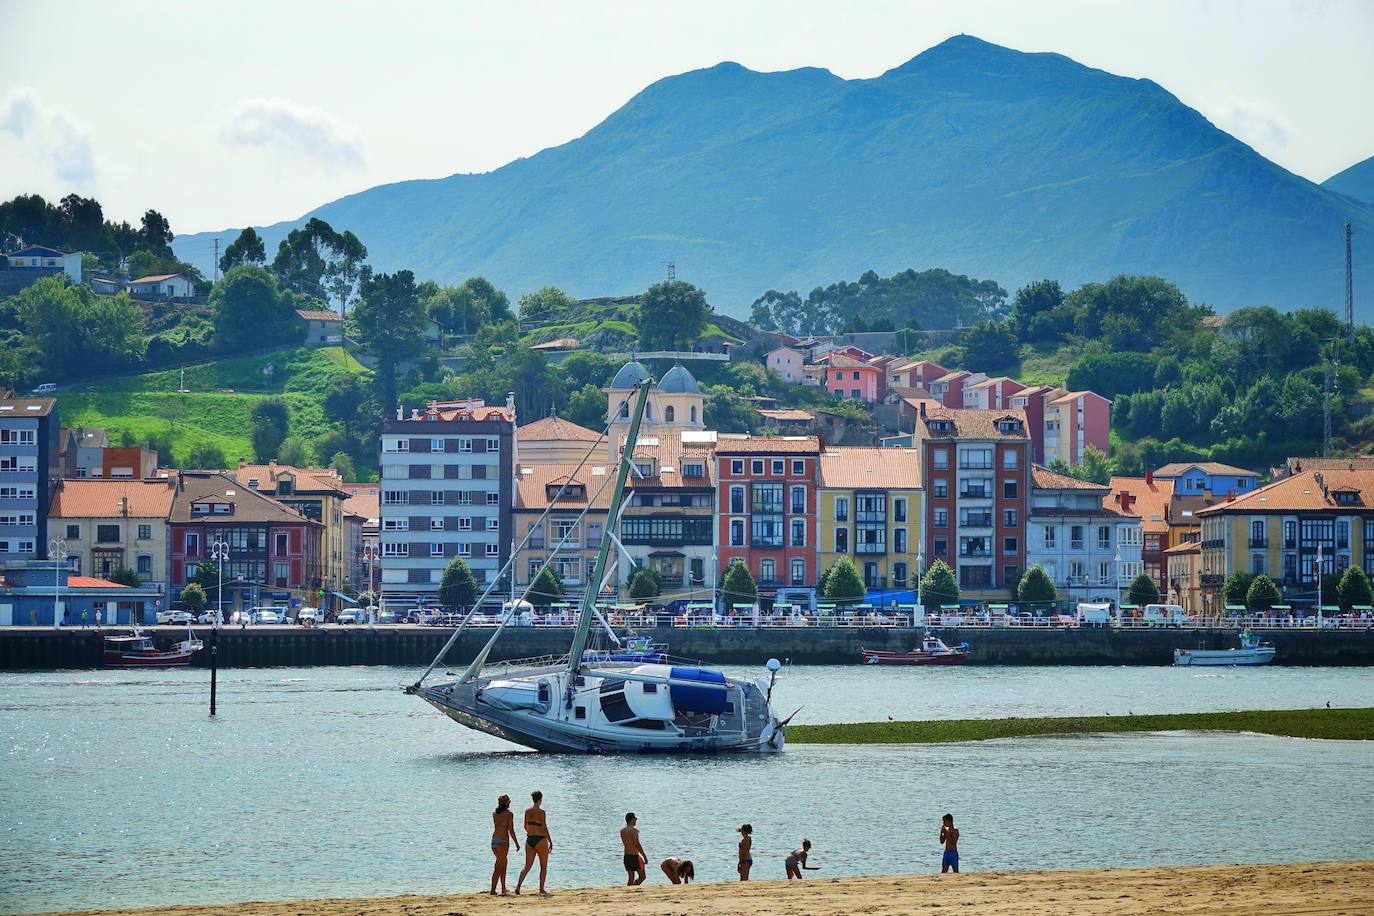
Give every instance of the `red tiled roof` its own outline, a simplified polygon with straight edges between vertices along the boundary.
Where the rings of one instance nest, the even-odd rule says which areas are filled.
[[[818,453],[820,449],[819,438],[814,436],[754,436],[727,434],[722,434],[717,438],[716,449],[717,454],[795,454]]]
[[[1078,479],[1067,475],[1061,474],[1039,465],[1033,465],[1032,470],[1032,476],[1033,486],[1040,489],[1080,489],[1107,490],[1108,486]]]
[[[65,479],[56,492],[50,510],[52,516],[58,518],[116,518],[125,514],[120,501],[127,500],[127,516],[143,518],[166,518],[169,514],[175,493],[175,479],[162,479],[151,481],[128,479]]]
[[[560,508],[580,509],[588,506],[589,500],[593,509],[608,510],[614,481],[610,480],[614,469],[605,465],[583,465],[579,471],[575,462],[566,464],[522,465],[517,468],[517,509],[542,510],[550,506],[550,497],[566,480],[584,485],[585,492],[575,495],[565,491],[555,505]]]
[[[869,447],[838,447],[822,452],[820,459],[821,486],[828,488],[863,489],[915,489],[921,486],[919,452],[912,449]]]
[[[75,589],[76,588],[128,588],[128,586],[102,579],[93,577],[70,575],[68,576],[66,587]]]
[[[247,486],[251,480],[258,480],[257,490],[270,495],[275,494],[277,490],[278,478],[285,473],[294,477],[294,490],[299,493],[312,493],[321,490],[333,490],[344,491],[343,481],[332,468],[300,468],[271,462],[265,465],[257,464],[242,464],[232,472],[239,482]]]
[[[940,439],[959,439],[1021,441],[1028,440],[1027,423],[1024,411],[1020,409],[988,410],[972,408],[942,408],[935,410],[927,409],[925,416],[919,418],[916,427],[919,438]],[[928,425],[934,420],[951,420],[955,430],[951,433],[932,433]],[[1021,432],[1004,432],[998,429],[998,421],[1010,417],[1020,422]]]
[[[1363,494],[1374,494],[1374,470],[1358,468],[1354,470],[1331,469],[1306,471],[1274,482],[1229,501],[1222,501],[1200,510],[1196,514],[1283,512],[1329,510],[1340,512],[1369,512],[1374,501]],[[1354,492],[1354,499],[1352,503],[1340,504],[1331,495],[1338,492]]]
[[[327,310],[307,310],[297,309],[296,314],[301,318],[308,321],[335,322],[342,322],[343,318],[341,314]]]
[[[167,274],[165,275],[151,275],[128,281],[132,284],[154,283],[176,278],[186,279],[182,274]]]
[[[552,416],[534,421],[518,428],[520,439],[534,440],[575,441],[590,442],[599,441],[601,434],[560,417]]]
[[[1141,517],[1143,531],[1149,533],[1161,533],[1167,531],[1169,514],[1168,508],[1174,493],[1174,480],[1156,478],[1148,486],[1144,478],[1122,477],[1112,477],[1109,482],[1110,490],[1104,497],[1104,506],[1110,509],[1118,509],[1125,514]],[[1123,506],[1117,501],[1122,491],[1135,498],[1129,507]]]

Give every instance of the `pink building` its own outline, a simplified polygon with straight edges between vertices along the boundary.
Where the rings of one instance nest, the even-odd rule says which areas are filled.
[[[966,409],[1005,410],[1012,407],[1012,398],[1015,393],[1020,391],[1026,386],[1008,377],[985,378],[974,384],[965,386],[963,394],[964,402],[962,406]]]
[[[931,397],[939,401],[946,407],[953,409],[964,409],[964,392],[966,388],[987,378],[985,373],[973,373],[963,370],[954,370],[932,381],[928,389]]]
[[[1090,445],[1104,454],[1108,452],[1110,440],[1110,400],[1090,391],[1063,393],[1049,401],[1045,409],[1044,430],[1044,446],[1046,462],[1060,458],[1072,466],[1082,460],[1086,447]]]
[[[875,402],[879,399],[881,369],[863,360],[839,353],[831,353],[825,371],[825,387],[833,396]]]
[[[1048,403],[1064,393],[1063,389],[1043,385],[1024,388],[1012,395],[1010,407],[1025,412],[1029,434],[1031,439],[1033,459],[1036,464],[1043,465],[1047,463],[1045,452],[1045,414]]]

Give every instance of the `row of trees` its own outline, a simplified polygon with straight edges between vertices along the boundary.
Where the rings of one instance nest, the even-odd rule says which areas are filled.
[[[1336,605],[1343,611],[1347,612],[1356,607],[1369,607],[1374,605],[1374,591],[1366,574],[1360,567],[1351,566],[1342,573],[1327,573],[1322,576],[1319,586],[1321,605]],[[1268,611],[1282,600],[1280,588],[1267,575],[1234,572],[1224,580],[1222,592],[1225,603],[1229,605],[1243,605],[1254,610]]]
[[[194,280],[202,280],[196,269],[175,260],[171,247],[174,237],[168,220],[156,210],[146,210],[137,228],[126,222],[115,223],[105,219],[102,206],[97,200],[70,193],[55,205],[38,194],[21,195],[0,204],[0,252],[38,245],[69,252],[83,252],[89,256],[89,268],[114,272],[127,260],[131,276],[179,272],[188,273]],[[175,269],[164,270],[169,265]]]

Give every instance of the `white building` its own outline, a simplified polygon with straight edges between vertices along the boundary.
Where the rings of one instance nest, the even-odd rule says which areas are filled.
[[[789,346],[781,346],[766,354],[765,359],[767,368],[785,382],[796,384],[802,384],[806,380],[803,368],[807,361],[805,352]]]
[[[132,280],[128,283],[128,290],[131,296],[146,298],[189,298],[195,296],[195,287],[191,280],[180,274],[170,275],[151,275]]]
[[[1054,583],[1060,601],[1109,601],[1120,604],[1134,579],[1143,571],[1141,519],[1104,506],[1110,487],[1078,480],[1038,466],[1033,468],[1033,484],[1027,531],[1027,568],[1038,563]]]

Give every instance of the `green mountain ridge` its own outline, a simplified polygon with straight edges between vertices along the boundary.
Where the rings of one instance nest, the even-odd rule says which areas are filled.
[[[846,80],[816,67],[766,74],[729,62],[656,81],[578,139],[488,172],[384,185],[324,205],[298,220],[259,229],[271,251],[290,228],[315,215],[364,239],[379,270],[406,267],[443,282],[480,273],[515,296],[551,282],[582,298],[635,291],[662,277],[664,261],[676,261],[679,275],[703,287],[719,310],[743,316],[754,298],[769,288],[805,291],[843,276],[937,266],[997,280],[1009,289],[1045,276],[1072,285],[1121,273],[1155,273],[1177,282],[1191,298],[1225,309],[1260,302],[1285,307],[1341,304],[1344,289],[1341,227],[1348,218],[1360,234],[1374,233],[1374,209],[1293,175],[1224,132],[1151,80],[1118,77],[1057,54],[1020,52],[959,35],[870,80]],[[216,233],[179,238],[188,256],[202,240]],[[1356,270],[1374,269],[1374,252],[1365,247]]]
[[[1363,203],[1374,204],[1374,155],[1353,165],[1322,182],[1322,187],[1345,195]]]

